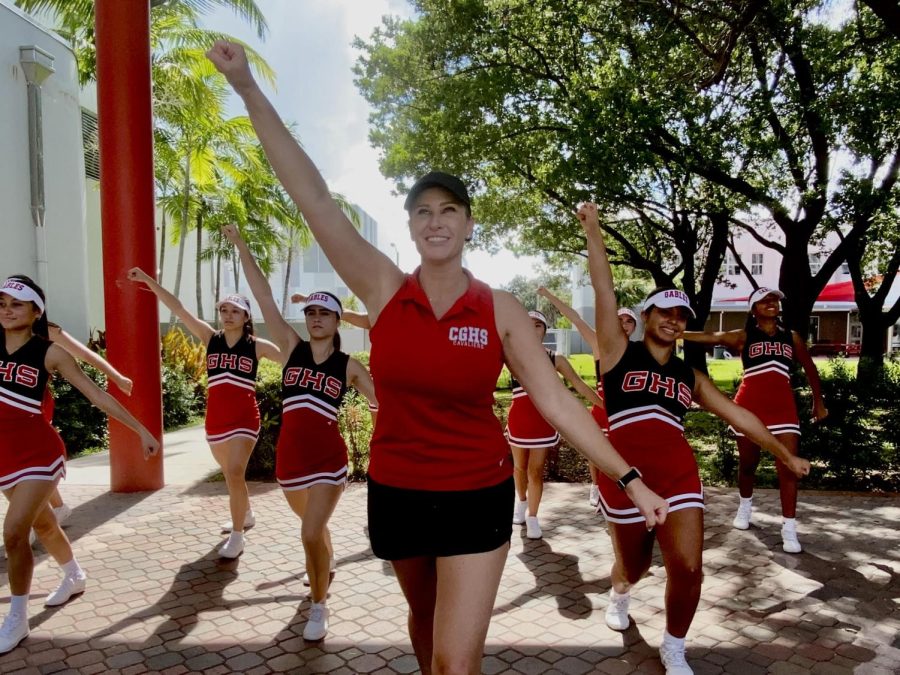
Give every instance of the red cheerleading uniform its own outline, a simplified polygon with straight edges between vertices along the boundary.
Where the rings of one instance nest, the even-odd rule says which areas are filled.
[[[511,384],[513,393],[512,402],[508,415],[506,434],[511,445],[526,449],[537,449],[554,447],[560,442],[560,434],[542,417],[524,388],[515,378],[511,378]],[[548,349],[547,353],[555,370],[555,352]]]
[[[207,380],[208,388],[205,426],[208,444],[212,445],[240,437],[257,440],[260,427],[260,416],[256,396],[256,380],[258,365],[255,337],[247,335],[242,336],[234,346],[229,347],[222,330],[212,336],[207,346]]]
[[[792,335],[789,331],[779,328],[772,337],[754,325],[747,329],[747,337],[741,356],[744,371],[742,380],[735,397],[734,401],[758,417],[772,434],[800,434],[798,414],[790,380],[790,370],[794,360]],[[732,427],[732,431],[738,436],[744,436]]]
[[[49,376],[45,366],[46,353],[53,343],[39,336],[32,336],[30,340],[12,354],[6,352],[5,341],[0,343],[0,490],[6,490],[25,480],[40,480],[53,481],[65,474],[65,449],[62,439],[46,418],[42,406]]]
[[[606,408],[595,405],[591,407],[591,414],[604,434],[608,436],[608,430],[609,422]],[[603,380],[600,371],[600,364],[599,360],[595,360],[596,386],[596,392],[599,398],[605,402],[603,388]]]
[[[704,508],[703,493],[697,465],[692,451],[684,436],[683,419],[692,402],[692,392],[695,382],[694,370],[673,355],[666,364],[659,364],[648,351],[642,342],[629,342],[621,360],[604,376],[605,399],[609,421],[609,440],[626,461],[640,470],[647,486],[669,502],[669,512],[689,508]],[[625,493],[608,477],[602,475],[599,486],[601,494],[600,507],[608,522],[623,524],[644,522],[644,518]]]
[[[294,349],[283,369],[282,386],[282,422],[276,449],[276,478],[284,491],[303,489],[321,483],[336,485],[346,482],[347,470],[347,449],[338,427],[337,414],[347,390],[347,369],[349,355],[341,351],[334,351],[324,362],[317,364],[314,360],[309,341],[301,340]]]
[[[493,410],[493,394],[503,363],[502,343],[496,328],[491,288],[469,276],[469,288],[442,317],[437,318],[419,282],[417,269],[384,307],[370,333],[372,343],[370,364],[380,409],[371,445],[369,473],[376,482],[390,487],[436,491],[474,490],[498,485],[512,476],[509,447]]]

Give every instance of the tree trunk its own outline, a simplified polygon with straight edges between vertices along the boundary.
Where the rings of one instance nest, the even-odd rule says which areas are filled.
[[[197,216],[196,229],[196,246],[195,277],[196,291],[197,317],[204,321],[202,286],[202,235],[203,233],[202,220],[203,207],[198,210]]]
[[[235,293],[239,293],[240,269],[240,261],[236,251],[234,251],[232,255],[233,269],[233,273]]]
[[[185,158],[185,173],[183,199],[182,219],[181,226],[175,284],[173,294],[179,298],[182,274],[183,270],[184,252],[189,215],[189,204],[191,180],[190,179],[190,155],[189,151]],[[168,330],[171,331],[174,327],[176,319],[175,314],[171,312],[170,317]]]
[[[289,246],[288,249],[287,259],[285,265],[285,271],[283,288],[282,307],[282,314],[286,317],[289,300],[289,293],[290,277],[292,265],[293,251],[293,246]]]
[[[221,255],[216,252],[215,281],[215,288],[214,299],[217,304],[220,297],[221,287]],[[214,324],[217,329],[219,328],[219,314],[216,310],[214,320]]]
[[[159,260],[159,267],[158,274],[153,275],[157,280],[158,283],[162,284],[164,275],[164,266],[166,246],[167,241],[166,238],[167,223],[166,210],[162,208],[160,235]]]

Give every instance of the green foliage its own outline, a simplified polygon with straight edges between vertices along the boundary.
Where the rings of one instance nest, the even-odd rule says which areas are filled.
[[[356,391],[351,389],[346,395],[338,416],[339,427],[348,449],[348,480],[364,480],[368,469],[369,453],[369,446],[374,428],[371,413],[368,408],[368,400]]]
[[[516,276],[506,284],[502,288],[515,296],[527,310],[539,310],[548,318],[550,328],[566,328],[570,327],[569,323],[550,302],[536,294],[540,287],[545,287],[567,304],[571,304],[571,294],[569,290],[568,275],[564,273],[549,270],[545,270],[535,277]]]
[[[166,431],[184,426],[203,413],[205,402],[205,396],[198,394],[198,386],[187,373],[175,366],[163,362],[162,371],[163,424]]]
[[[106,415],[92,404],[75,388],[66,380],[57,376],[52,382],[51,388],[55,400],[53,424],[58,430],[66,446],[68,457],[73,458],[93,449],[104,448],[108,445],[108,428]],[[101,388],[106,389],[107,379],[103,373],[89,365],[81,363],[81,367],[91,380]]]

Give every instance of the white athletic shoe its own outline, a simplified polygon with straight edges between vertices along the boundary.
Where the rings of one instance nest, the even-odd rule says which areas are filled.
[[[328,629],[329,608],[323,603],[312,603],[310,610],[309,617],[303,631],[303,639],[309,641],[316,641],[321,640],[326,636]]]
[[[78,575],[66,575],[58,587],[46,597],[45,606],[58,606],[64,604],[73,596],[84,592],[86,584],[86,576],[83,571]]]
[[[526,537],[535,540],[542,538],[542,530],[537,517],[535,516],[529,516],[525,518],[526,526]]]
[[[783,544],[782,543],[783,550],[787,553],[798,553],[802,552],[802,547],[798,539],[796,529],[796,525],[793,523],[790,524],[784,523],[782,527],[781,533]]]
[[[229,536],[228,540],[218,550],[220,556],[224,558],[234,559],[241,555],[244,549],[244,538],[243,533],[236,532],[232,532]]]
[[[329,561],[329,570],[330,574],[334,574],[336,571],[336,562],[334,557],[331,557]],[[302,582],[304,586],[309,586],[311,585],[309,577],[308,572],[305,572],[303,577]]]
[[[629,611],[630,597],[630,593],[620,594],[616,594],[612,588],[609,594],[609,600],[605,615],[605,620],[608,627],[616,631],[622,631],[627,630],[630,624]]]
[[[0,654],[4,654],[16,648],[29,634],[30,630],[27,616],[16,613],[9,613],[4,619],[0,631]]]
[[[599,487],[595,484],[591,484],[590,488],[589,497],[589,503],[591,507],[598,507],[600,500],[600,492]]]
[[[752,512],[752,501],[741,498],[738,510],[733,521],[733,527],[737,529],[744,530],[749,529]]]
[[[252,508],[246,512],[244,523],[244,530],[251,528],[256,524],[255,517]],[[221,529],[222,532],[231,532],[233,529],[233,525],[231,521],[222,524]]]
[[[663,644],[659,649],[660,659],[666,670],[666,675],[693,675],[693,671],[688,664],[686,660],[684,648],[673,647]]]
[[[514,512],[512,520],[512,524],[521,524],[525,523],[527,508],[528,505],[526,500],[521,501],[517,500],[514,507]]]
[[[53,509],[54,514],[56,518],[58,524],[61,526],[68,520],[72,512],[71,507],[64,503],[59,507]]]

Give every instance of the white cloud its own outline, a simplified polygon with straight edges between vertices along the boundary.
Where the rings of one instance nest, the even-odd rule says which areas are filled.
[[[212,14],[204,22],[207,27],[230,33],[246,41],[266,59],[277,73],[277,90],[271,94],[273,102],[284,119],[295,123],[305,148],[332,188],[359,205],[380,223],[380,247],[391,255],[390,243],[397,245],[402,269],[410,272],[418,262],[418,255],[408,233],[402,197],[393,195],[394,184],[379,173],[377,151],[368,144],[368,105],[353,83],[352,69],[358,55],[351,45],[355,36],[368,37],[386,14],[412,15],[411,6],[402,0],[259,0],[270,27],[270,34],[265,42],[260,42],[249,26],[222,9]],[[527,275],[536,262],[533,258],[516,258],[508,252],[492,255],[478,251],[467,254],[467,263],[477,277],[494,286],[502,285],[518,273]],[[235,101],[234,115],[240,113],[240,101]]]

